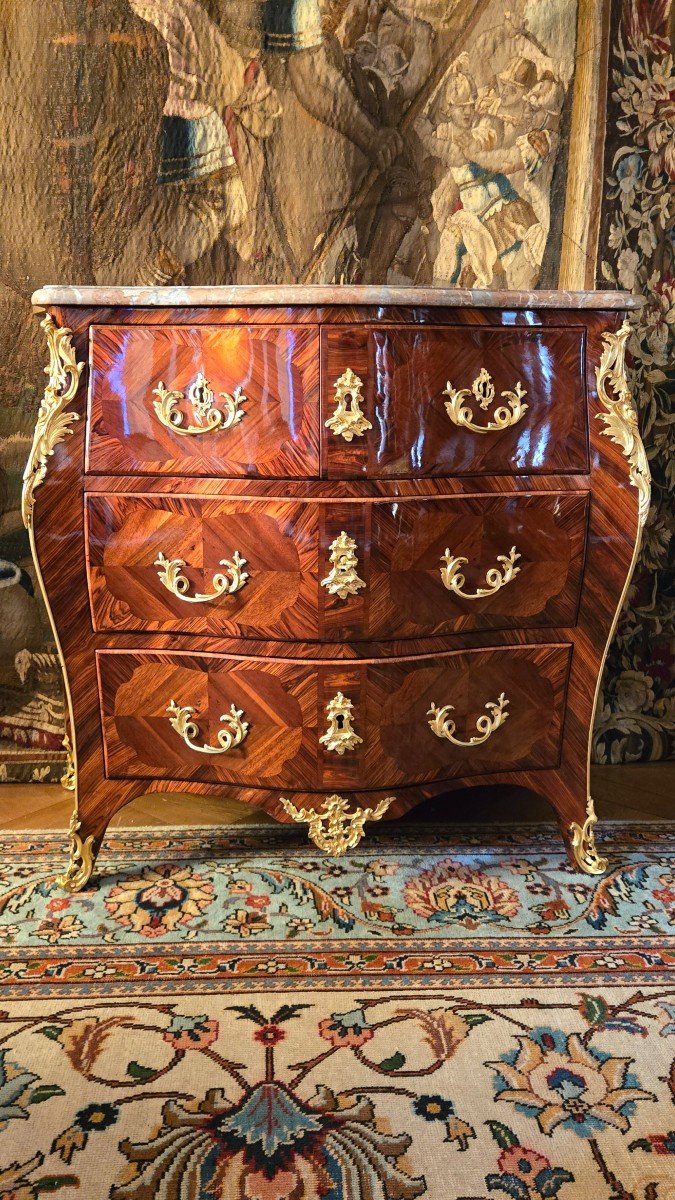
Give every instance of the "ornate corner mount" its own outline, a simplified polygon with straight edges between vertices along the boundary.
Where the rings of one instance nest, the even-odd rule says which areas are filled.
[[[245,414],[242,405],[248,400],[239,386],[232,393],[222,392],[218,394],[224,403],[222,408],[214,408],[215,395],[205,375],[201,371],[185,393],[183,391],[167,389],[164,383],[160,381],[152,394],[158,397],[153,403],[153,407],[158,418],[163,425],[175,433],[185,436],[197,436],[220,429],[227,430],[240,422]],[[178,406],[187,397],[198,423],[186,425],[184,413]]]
[[[468,563],[468,558],[457,556],[452,556],[447,548],[442,558],[443,565],[440,569],[442,581],[446,589],[465,599],[471,600],[482,599],[493,595],[508,583],[519,573],[520,569],[516,562],[521,556],[513,545],[508,555],[497,555],[497,562],[502,565],[487,570],[485,578],[485,586],[477,588],[475,592],[464,592],[466,580],[460,568]]]
[[[354,749],[364,741],[354,730],[352,724],[353,702],[339,690],[326,706],[326,711],[328,719],[328,729],[318,740],[329,750],[343,756],[345,751]]]
[[[79,419],[78,413],[65,411],[76,395],[84,363],[77,362],[71,331],[68,327],[58,327],[48,312],[39,324],[46,334],[50,362],[44,369],[48,379],[37,417],[31,450],[23,476],[21,510],[24,527],[29,528],[32,523],[35,489],[45,480],[48,458],[53,454],[55,446],[68,434],[72,433],[71,424]]]
[[[607,871],[608,865],[607,859],[601,856],[597,847],[594,828],[597,822],[593,801],[589,794],[587,805],[587,816],[582,827],[574,821],[570,825],[571,845],[574,858],[580,870],[591,875],[602,875]]]
[[[337,794],[333,794],[324,800],[320,808],[315,809],[297,808],[293,802],[282,796],[280,802],[285,812],[296,822],[307,824],[309,837],[319,849],[327,853],[338,856],[358,845],[364,835],[364,822],[381,820],[396,797],[388,797],[381,800],[372,808],[355,807],[350,813],[348,799]]]
[[[71,817],[68,833],[69,841],[69,860],[65,873],[56,880],[57,884],[67,891],[73,893],[82,890],[88,882],[93,871],[96,856],[94,848],[94,835],[90,835],[83,841],[78,832],[81,826],[76,807]]]
[[[638,533],[642,531],[648,517],[651,491],[651,481],[649,465],[639,430],[636,411],[626,374],[625,358],[627,341],[632,328],[626,319],[616,334],[609,332],[601,335],[604,346],[596,373],[596,381],[598,397],[605,411],[595,414],[604,424],[603,433],[619,446],[629,464],[629,478],[638,491]],[[612,399],[606,391],[609,384],[616,398]]]
[[[501,391],[501,397],[507,404],[491,409],[496,395],[492,375],[483,367],[469,389],[454,389],[449,381],[443,393],[449,397],[445,405],[448,416],[458,426],[462,426],[476,433],[484,434],[501,430],[514,425],[521,420],[529,406],[523,401],[527,393],[519,381],[513,390]],[[492,409],[491,417],[486,424],[476,424],[471,407],[466,402],[471,397],[484,412]]]
[[[361,588],[365,588],[366,584],[358,575],[357,542],[343,530],[330,544],[330,557],[331,569],[327,576],[321,580],[321,586],[325,588],[330,595],[337,595],[342,601],[351,595],[356,595]]]
[[[333,414],[325,423],[325,427],[338,436],[350,443],[354,437],[359,437],[372,428],[372,424],[361,411],[363,381],[348,367],[345,372],[337,379],[334,386],[336,407]]]
[[[63,788],[68,791],[76,791],[76,764],[70,737],[66,731],[63,738],[63,747],[66,752],[67,756],[66,764],[63,773],[60,778],[60,783]]]

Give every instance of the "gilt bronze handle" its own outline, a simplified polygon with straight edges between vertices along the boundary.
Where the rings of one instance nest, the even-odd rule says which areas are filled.
[[[219,565],[226,568],[227,573],[217,572],[213,578],[214,591],[210,593],[196,593],[192,596],[187,594],[191,584],[182,571],[186,564],[182,558],[168,560],[161,550],[154,564],[158,569],[158,576],[163,585],[173,594],[188,603],[202,603],[212,601],[222,595],[233,594],[244,586],[249,577],[248,573],[243,569],[247,561],[235,550],[231,560],[221,560]]]
[[[157,398],[153,403],[154,410],[163,425],[174,432],[183,436],[192,436],[205,434],[219,429],[223,430],[228,429],[239,423],[245,415],[242,405],[247,399],[240,387],[236,388],[233,394],[222,392],[218,395],[224,402],[222,409],[214,407],[215,396],[205,375],[201,371],[185,393],[179,390],[169,390],[161,380],[153,393]],[[185,424],[185,414],[178,406],[187,396],[196,418],[197,424]]]
[[[502,566],[490,568],[486,573],[485,580],[486,586],[477,588],[475,592],[463,591],[466,581],[460,567],[468,563],[468,558],[451,555],[448,548],[442,558],[443,565],[440,570],[442,581],[446,589],[467,600],[481,599],[493,595],[513,579],[520,570],[515,561],[521,557],[514,545],[507,555],[497,555],[497,561]]]
[[[455,721],[448,715],[455,707],[449,704],[439,708],[433,703],[428,711],[429,725],[433,733],[440,738],[446,739],[455,745],[465,747],[472,747],[484,743],[504,722],[510,714],[505,710],[509,701],[502,692],[497,701],[486,703],[485,707],[489,712],[479,717],[476,723],[478,734],[470,737],[468,741],[464,741],[454,736],[456,727]]]
[[[205,744],[199,745],[193,740],[201,736],[197,723],[192,719],[196,709],[190,706],[181,707],[172,699],[166,709],[169,716],[170,724],[189,748],[199,753],[211,755],[224,753],[244,742],[249,730],[249,722],[242,720],[244,713],[232,704],[229,712],[220,717],[220,721],[226,723],[228,727],[220,730],[217,735],[218,747]]]
[[[529,406],[522,401],[527,393],[519,381],[513,391],[502,391],[501,396],[507,403],[493,410],[486,424],[477,424],[474,419],[474,412],[466,402],[471,396],[484,412],[490,410],[495,399],[495,390],[491,374],[483,367],[474,381],[470,389],[454,389],[449,381],[443,393],[449,397],[445,407],[449,417],[458,426],[464,427],[476,433],[483,434],[502,430],[519,422]]]

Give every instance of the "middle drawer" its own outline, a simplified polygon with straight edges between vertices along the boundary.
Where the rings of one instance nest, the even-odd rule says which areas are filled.
[[[575,623],[582,577],[589,494],[545,492],[401,500],[327,501],[93,493],[86,496],[87,567],[93,626],[96,631],[156,631],[250,638],[317,641],[368,640],[417,637],[470,630],[541,626],[568,627]]]

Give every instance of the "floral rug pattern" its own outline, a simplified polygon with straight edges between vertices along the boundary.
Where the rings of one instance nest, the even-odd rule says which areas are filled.
[[[4,835],[3,844],[12,850],[0,862],[0,944],[14,949],[0,964],[0,989],[15,983],[27,985],[36,997],[55,983],[72,992],[102,978],[118,994],[135,980],[147,986],[197,987],[204,977],[225,979],[243,988],[250,976],[265,976],[270,990],[284,989],[290,977],[311,976],[315,986],[330,986],[336,976],[361,988],[388,971],[413,979],[430,973],[479,983],[484,977],[523,974],[537,983],[563,970],[585,979],[611,977],[616,965],[639,970],[661,981],[675,968],[675,896],[674,845],[669,827],[619,825],[603,829],[603,850],[611,864],[605,877],[590,877],[574,871],[566,860],[558,834],[540,826],[495,831],[486,847],[484,827],[462,828],[456,840],[447,826],[399,827],[396,837],[373,828],[361,847],[343,859],[323,856],[293,829],[249,826],[244,832],[203,828],[196,853],[194,835],[176,830],[108,834],[90,890],[68,897],[54,882],[65,861],[61,836]]]
[[[63,845],[55,835],[0,835],[0,1200],[33,1200],[46,1194],[102,1200],[482,1200],[505,1195],[513,1200],[673,1200],[675,1193],[675,824],[609,827],[603,845],[613,865],[604,880],[580,876],[566,865],[557,835],[539,827],[463,829],[406,828],[395,839],[380,830],[342,861],[310,853],[293,832],[262,827],[220,834],[216,829],[127,831],[108,837],[94,888],[69,898],[53,882],[62,865]]]

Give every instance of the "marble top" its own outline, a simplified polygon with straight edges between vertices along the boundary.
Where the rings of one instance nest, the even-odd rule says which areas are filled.
[[[642,306],[643,298],[621,291],[535,290],[531,291],[481,290],[355,285],[259,285],[171,287],[70,286],[47,285],[33,293],[32,301],[36,308],[53,305],[74,306],[172,307],[281,305],[292,306],[368,305],[373,306],[400,305],[416,307],[484,307],[504,309],[636,309]]]

